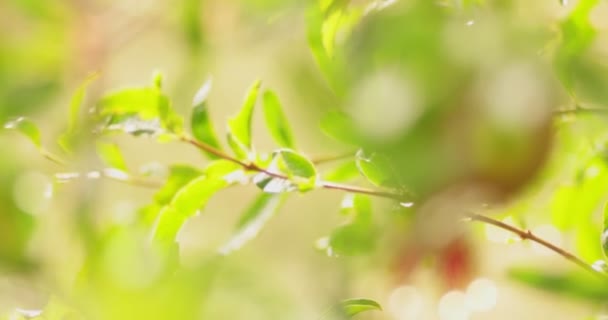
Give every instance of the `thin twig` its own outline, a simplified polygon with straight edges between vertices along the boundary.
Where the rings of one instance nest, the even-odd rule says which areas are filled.
[[[565,109],[561,109],[554,111],[554,114],[559,115],[580,114],[595,114],[608,115],[608,108],[600,108],[582,107],[579,105],[575,105],[574,107]]]
[[[221,158],[232,162],[242,166],[245,170],[254,171],[266,174],[272,177],[280,179],[289,180],[288,176],[278,173],[270,171],[261,167],[254,163],[248,163],[235,158],[203,142],[201,142],[187,135],[182,135],[179,139],[209,153],[213,154]],[[396,193],[371,189],[340,184],[326,181],[323,181],[319,184],[321,188],[333,190],[338,190],[355,193],[364,194],[391,199],[401,201],[405,201],[404,196],[400,194]]]
[[[128,173],[118,170],[106,169],[101,171],[103,177],[119,182],[125,183],[130,185],[134,185],[143,187],[157,189],[162,188],[163,184],[157,181],[152,180],[137,176],[132,175]]]
[[[336,161],[347,159],[353,157],[355,153],[354,151],[346,153],[337,155],[320,157],[310,160],[316,165],[324,164],[326,163]]]
[[[560,255],[566,259],[586,270],[608,281],[608,274],[597,270],[587,263],[573,254],[535,235],[529,230],[523,230],[487,216],[473,213],[467,215],[472,221],[476,221],[491,225],[513,233],[520,237],[523,240],[529,240],[538,244]]]
[[[523,230],[487,216],[473,213],[467,216],[472,221],[476,221],[491,225],[504,230],[514,233],[524,240],[530,240],[549,249],[591,273],[608,281],[608,275],[595,269],[584,261],[573,254],[543,239],[538,237],[528,230]],[[200,142],[188,136],[183,136],[182,140],[191,144],[202,150],[206,151],[226,160],[231,161],[243,167],[244,169],[264,173],[276,178],[289,180],[289,177],[281,174],[272,172],[260,167],[254,163],[247,163],[230,156],[219,150],[202,142]],[[368,195],[396,200],[401,202],[406,201],[405,196],[398,193],[376,190],[324,181],[319,184],[323,188]]]

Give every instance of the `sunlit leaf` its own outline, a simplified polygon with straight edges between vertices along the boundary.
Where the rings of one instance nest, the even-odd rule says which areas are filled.
[[[207,202],[211,196],[228,185],[223,179],[208,178],[205,174],[193,179],[188,183],[179,189],[169,204],[162,209],[154,230],[154,238],[164,243],[172,243],[186,220],[196,214]]]
[[[13,130],[17,130],[29,139],[37,148],[41,148],[41,136],[40,132],[38,128],[32,121],[27,118],[23,117],[19,117],[9,121],[4,124],[5,129]]]
[[[352,180],[360,176],[360,173],[355,161],[348,161],[334,168],[330,171],[324,174],[324,179],[329,181],[340,182],[344,182]]]
[[[276,212],[282,201],[283,197],[281,195],[266,193],[259,196],[241,217],[237,225],[237,230],[229,241],[219,249],[219,252],[223,254],[228,254],[239,249],[248,242],[257,236],[257,235],[267,222]]]
[[[362,195],[347,194],[343,200],[341,212],[352,216],[352,220],[348,223],[337,228],[332,232],[329,238],[328,247],[324,249],[331,255],[340,255],[350,256],[367,253],[375,247],[376,237],[375,227],[372,221],[372,209],[371,200],[368,196]]]
[[[68,128],[62,135],[59,140],[59,144],[66,150],[70,150],[70,141],[73,137],[77,129],[81,114],[81,111],[86,92],[89,86],[93,81],[99,77],[99,73],[93,73],[85,79],[85,80],[77,89],[72,96],[69,108]]]
[[[126,121],[130,121],[131,131],[137,132],[138,128],[137,120],[141,121],[140,126],[145,124],[151,121],[158,120],[163,130],[173,133],[181,133],[183,129],[183,119],[174,111],[168,98],[157,86],[152,87],[124,89],[105,96],[98,102],[96,110],[98,115],[103,118],[110,118],[110,125],[116,125],[121,124]]]
[[[242,106],[237,115],[228,120],[228,141],[235,154],[241,158],[247,158],[249,153],[251,150],[251,131],[253,111],[256,103],[261,85],[261,81],[257,80],[249,89]]]
[[[284,149],[279,151],[281,157],[285,164],[289,174],[295,176],[305,178],[312,178],[316,176],[316,170],[313,163],[308,159],[306,157],[291,150]]]
[[[304,156],[288,149],[282,149],[277,152],[280,157],[282,166],[290,179],[299,186],[302,191],[314,188],[317,177],[317,172],[313,163]]]
[[[557,293],[598,303],[602,303],[608,299],[608,287],[604,281],[598,280],[597,277],[579,272],[564,273],[558,274],[554,273],[550,273],[546,270],[517,268],[509,271],[509,277],[533,287]]]
[[[199,141],[209,145],[216,149],[222,149],[210,119],[206,97],[210,89],[211,83],[209,79],[198,91],[193,100],[193,107],[191,119],[191,127],[193,136]],[[214,160],[218,157],[214,154],[207,152],[205,153]]]
[[[352,119],[342,112],[337,111],[333,111],[328,113],[321,119],[320,126],[323,132],[330,137],[336,140],[347,144],[354,145],[360,144],[362,139],[360,137],[357,129]]]
[[[294,148],[294,143],[289,123],[284,113],[280,102],[276,94],[271,91],[265,91],[263,97],[263,106],[266,124],[272,136],[279,146],[289,148]]]
[[[203,173],[201,171],[191,166],[187,165],[172,165],[170,169],[169,175],[163,187],[156,193],[154,197],[156,202],[161,205],[168,204],[180,188],[188,183],[195,178],[201,175]]]
[[[366,177],[368,181],[377,186],[395,186],[399,185],[394,182],[395,176],[392,172],[392,165],[387,158],[377,153],[366,154],[364,150],[358,150],[356,157],[356,165],[362,175]]]
[[[115,168],[127,172],[127,166],[121,151],[116,144],[97,142],[97,153],[104,163],[111,168]]]
[[[381,305],[374,300],[366,299],[349,299],[341,302],[341,306],[347,316],[351,317],[358,314],[362,312],[368,311],[375,310],[381,311],[382,309]]]

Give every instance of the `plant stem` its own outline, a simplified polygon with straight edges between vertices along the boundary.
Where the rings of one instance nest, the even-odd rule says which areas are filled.
[[[554,114],[558,115],[579,114],[597,114],[608,115],[608,108],[598,108],[582,107],[578,104],[571,108],[563,109],[562,109],[554,111]]]
[[[560,255],[566,259],[586,270],[608,281],[608,274],[597,270],[573,254],[535,235],[529,230],[523,230],[490,217],[483,215],[472,213],[467,216],[473,221],[476,221],[495,226],[496,227],[508,231],[517,235],[523,240],[528,240],[536,243]]]
[[[355,153],[355,151],[354,151],[346,153],[337,155],[320,157],[311,160],[313,164],[318,165],[323,164],[329,162],[337,161],[347,159],[353,157]]]
[[[280,179],[289,180],[288,176],[270,171],[261,167],[254,163],[248,163],[233,157],[205,143],[199,141],[185,134],[180,136],[180,140],[190,144],[202,150],[215,155],[220,158],[230,161],[239,165],[246,170],[254,171],[267,174],[272,177]],[[405,201],[404,196],[397,193],[364,188],[324,181],[319,184],[321,188],[333,190],[338,190],[355,193],[364,194],[401,201]]]
[[[535,235],[529,230],[523,230],[490,217],[480,214],[470,213],[467,217],[472,221],[476,221],[491,225],[518,235],[521,239],[531,241],[549,249],[582,268],[608,281],[608,275],[595,269],[584,261],[573,254]],[[260,172],[276,178],[289,180],[289,177],[281,174],[272,172],[260,167],[254,163],[247,163],[231,156],[211,146],[186,135],[179,137],[184,141],[200,149],[237,164],[248,170]],[[364,188],[324,181],[319,184],[323,189],[329,189],[380,197],[395,200],[402,202],[411,200],[405,199],[404,195],[398,193]]]

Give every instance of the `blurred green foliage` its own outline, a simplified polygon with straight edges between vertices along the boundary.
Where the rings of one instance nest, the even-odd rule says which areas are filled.
[[[184,75],[226,53],[214,47],[230,26],[232,14],[251,26],[248,36],[270,33],[282,14],[292,19],[297,40],[311,50],[283,61],[292,82],[279,87],[257,79],[246,90],[235,86],[230,92],[245,92],[239,109],[222,123],[212,116],[222,110],[207,97],[213,89],[208,79],[193,96],[188,113],[177,96],[184,88],[167,89],[159,72],[148,85],[109,90],[104,70],[123,44],[138,40],[139,35],[95,33],[95,21],[130,9],[101,1],[70,1],[63,3],[15,0],[0,4],[0,25],[12,31],[0,39],[0,118],[8,138],[17,131],[31,140],[42,156],[61,166],[52,187],[68,181],[81,183],[65,231],[75,238],[77,274],[68,274],[69,284],[47,284],[50,298],[39,316],[23,314],[15,304],[0,312],[7,319],[299,319],[293,298],[284,296],[285,286],[269,281],[273,271],[251,264],[242,253],[292,196],[326,188],[345,192],[340,211],[348,221],[329,230],[319,230],[318,250],[343,264],[346,282],[354,282],[362,276],[353,272],[363,260],[385,271],[396,261],[403,269],[394,273],[409,277],[413,269],[431,266],[446,291],[470,276],[473,248],[464,239],[484,240],[479,233],[464,231],[462,218],[485,209],[499,218],[512,217],[522,224],[550,224],[573,239],[565,245],[602,279],[572,271],[547,273],[526,267],[513,268],[508,276],[530,286],[565,294],[596,304],[604,303],[608,289],[605,279],[607,159],[608,71],[605,64],[608,30],[592,18],[601,0],[580,0],[565,6],[555,1],[452,1],[400,0],[238,1],[228,4],[221,1],[184,0],[169,9],[162,5],[142,23],[144,30],[166,23],[185,51]],[[37,224],[44,220],[26,209],[15,194],[20,175],[30,170],[8,151],[0,161],[0,271],[33,278],[57,276],[51,262],[31,248]],[[258,194],[239,217],[229,238],[193,263],[184,264],[179,233],[216,195],[242,185],[256,186]],[[136,170],[119,142],[124,134],[157,142],[190,145],[206,156],[193,164],[176,158],[164,166],[162,178]],[[97,177],[153,189],[148,202],[133,210],[134,218],[123,224],[93,213]],[[308,112],[294,113],[283,87],[290,87],[302,110],[312,103],[325,114],[317,119],[321,131],[351,153],[317,160],[301,149],[295,124]],[[343,283],[334,297],[329,292],[314,312],[333,305],[323,317],[346,319],[365,311],[382,311],[379,301],[354,297]],[[39,130],[49,101],[65,100],[63,89],[76,76],[82,85],[69,85],[75,93],[65,104],[66,120],[56,130]],[[261,111],[272,149],[259,148],[255,114]],[[4,150],[15,149],[27,140],[1,141]],[[192,88],[195,76],[180,79]],[[92,148],[99,159],[88,160]],[[101,75],[83,76],[101,68]],[[196,241],[211,241],[203,233]],[[395,276],[388,271],[382,275],[389,280]]]

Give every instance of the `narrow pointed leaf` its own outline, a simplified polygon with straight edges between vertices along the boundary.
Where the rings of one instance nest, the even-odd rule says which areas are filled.
[[[71,141],[76,133],[79,123],[83,102],[86,95],[86,92],[90,84],[99,77],[99,73],[93,73],[85,79],[83,83],[79,86],[72,96],[69,108],[68,128],[61,136],[59,139],[59,145],[65,150],[70,150],[72,141]]]
[[[221,145],[219,141],[215,130],[210,119],[206,98],[211,88],[211,80],[207,80],[197,92],[193,100],[193,107],[191,119],[191,128],[193,136],[199,141],[209,145],[217,149],[221,149]],[[204,153],[211,158],[217,160],[217,155],[207,152]]]
[[[116,144],[99,142],[97,145],[97,153],[106,166],[124,171],[128,171],[127,166],[121,151]]]
[[[137,120],[142,121],[141,125],[151,121],[157,120],[164,131],[175,133],[181,133],[183,130],[183,120],[172,108],[168,97],[164,94],[156,87],[147,87],[143,88],[131,88],[112,93],[102,98],[97,105],[97,114],[102,118],[111,118],[110,124],[116,126],[125,122],[130,121],[125,127],[136,127]],[[125,128],[125,131],[132,131],[137,132],[137,128]]]
[[[174,242],[179,231],[187,219],[191,217],[204,207],[211,196],[228,185],[225,180],[219,179],[209,178],[203,175],[192,180],[178,191],[170,203],[161,210],[154,232],[154,238],[162,243],[170,243]]]
[[[228,141],[234,152],[240,157],[246,157],[251,149],[251,131],[253,111],[256,103],[261,85],[261,81],[257,80],[249,89],[244,102],[238,114],[230,119],[228,122]]]
[[[201,171],[191,166],[187,165],[173,165],[170,169],[169,175],[164,185],[154,196],[155,202],[161,205],[165,205],[168,204],[178,191],[185,185],[195,178],[201,175],[203,173]]]
[[[23,117],[19,117],[9,121],[4,124],[4,129],[15,130],[19,132],[28,138],[36,147],[40,149],[42,147],[41,142],[41,136],[40,132],[38,128],[30,119]]]
[[[279,195],[275,194],[264,193],[258,197],[242,216],[237,225],[237,230],[231,239],[219,249],[219,252],[223,254],[228,254],[239,249],[248,242],[256,237],[257,235],[267,222],[276,212],[282,201],[283,197]]]
[[[373,300],[367,299],[349,299],[342,302],[341,305],[343,311],[348,317],[352,317],[360,313],[367,311],[376,310],[381,311],[382,309],[381,305],[377,302]]]
[[[338,166],[332,170],[324,174],[324,179],[328,181],[339,182],[346,182],[354,179],[360,176],[360,173],[355,161],[348,161]]]
[[[263,106],[266,123],[266,125],[269,130],[271,135],[278,145],[287,148],[294,148],[294,144],[291,130],[287,119],[284,113],[280,102],[276,94],[271,91],[266,91],[263,96]]]
[[[360,144],[362,140],[352,119],[347,115],[339,111],[331,111],[322,118],[320,124],[321,130],[328,136],[338,141],[346,144],[355,145]]]

